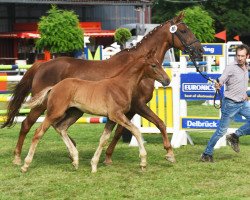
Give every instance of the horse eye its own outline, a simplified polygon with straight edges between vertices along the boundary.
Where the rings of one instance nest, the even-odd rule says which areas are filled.
[[[154,68],[156,67],[156,64],[154,64],[150,65]]]
[[[187,31],[185,30],[180,30],[181,33],[187,33]]]

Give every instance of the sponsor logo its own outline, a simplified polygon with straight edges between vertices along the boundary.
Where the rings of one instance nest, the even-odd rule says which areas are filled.
[[[199,83],[183,83],[182,86],[182,91],[185,92],[215,92],[215,89],[213,84]]]
[[[203,122],[199,121],[195,121],[187,120],[187,128],[194,128],[192,127],[197,128],[217,128],[217,123],[214,121],[205,121]]]
[[[211,53],[212,55],[215,51],[215,48],[211,47],[203,46],[204,51],[207,52]]]

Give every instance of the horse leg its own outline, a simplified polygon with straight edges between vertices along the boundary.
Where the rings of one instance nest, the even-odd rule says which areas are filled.
[[[92,172],[93,173],[97,172],[97,165],[99,161],[100,156],[102,152],[103,147],[104,147],[108,140],[112,131],[116,124],[115,122],[108,120],[104,128],[104,130],[102,134],[100,139],[98,148],[97,148],[93,157],[91,160]]]
[[[19,137],[17,142],[16,147],[14,151],[14,157],[13,164],[17,165],[21,165],[21,157],[22,147],[27,134],[40,115],[45,111],[45,108],[43,106],[39,106],[32,109],[23,122],[22,121],[21,128],[19,133]]]
[[[108,165],[112,163],[112,159],[111,158],[116,145],[122,135],[124,129],[125,128],[120,125],[118,125],[116,129],[115,134],[113,138],[106,151],[106,155],[104,163]],[[126,117],[130,120],[132,119],[135,114],[135,112],[130,112],[126,114]]]
[[[141,169],[144,170],[145,170],[147,163],[147,153],[143,143],[142,136],[138,128],[122,113],[120,113],[116,111],[114,115],[110,115],[110,119],[118,123],[122,126],[126,128],[131,131],[131,132],[135,137],[137,140],[139,147],[139,155],[141,160],[140,165]]]
[[[46,131],[50,126],[51,124],[50,122],[46,117],[43,123],[42,123],[36,131],[34,136],[33,137],[31,145],[27,156],[26,156],[24,165],[21,168],[22,173],[27,172],[29,166],[32,161],[37,145],[39,141],[42,137]]]
[[[173,151],[173,149],[169,140],[168,137],[165,124],[164,123],[147,105],[143,103],[143,104],[136,106],[135,109],[136,113],[137,113],[148,120],[149,121],[156,125],[156,126],[160,131],[162,135],[163,140],[163,144],[164,148],[167,152],[166,157],[167,160],[173,163],[174,162],[176,162],[175,157]]]
[[[70,108],[66,111],[65,116],[65,117],[56,124],[56,128],[57,127],[61,130],[66,130],[80,118],[83,114],[83,112],[76,108],[72,107],[73,108]],[[76,146],[76,142],[68,135],[68,136],[74,145],[75,146]]]

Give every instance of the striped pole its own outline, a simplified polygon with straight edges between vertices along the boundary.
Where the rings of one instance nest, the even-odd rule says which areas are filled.
[[[78,119],[76,123],[81,123],[85,124],[94,123],[94,124],[101,123],[105,123],[107,122],[107,118],[105,117],[80,117],[82,118]],[[19,116],[17,117],[16,117],[14,121],[19,123],[23,121],[26,117],[24,116]],[[6,118],[6,116],[0,116],[0,122],[5,122]],[[45,117],[39,117],[36,122],[41,122],[39,123],[43,122]]]
[[[0,94],[0,102],[9,102],[11,100],[12,96],[11,94]],[[28,96],[26,100],[26,101],[30,100],[31,96]]]
[[[0,70],[9,70],[24,69],[28,69],[33,65],[0,65]]]
[[[14,76],[0,76],[0,81],[3,82],[19,82],[22,78],[24,76],[18,75]]]

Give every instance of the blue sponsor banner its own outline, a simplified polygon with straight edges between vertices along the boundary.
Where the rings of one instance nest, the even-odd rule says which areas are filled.
[[[185,129],[216,129],[218,126],[220,120],[218,119],[211,119],[195,118],[182,118],[182,128]]]
[[[224,51],[223,47],[224,49],[223,43],[203,43],[202,46],[204,50],[204,54],[202,55],[207,56],[212,56],[210,55],[217,56],[222,56],[224,55]],[[181,56],[184,56],[188,54],[185,52],[181,52]]]
[[[180,95],[180,99],[189,100],[213,100],[216,91],[214,87],[214,83],[212,83],[208,81],[202,76],[198,73],[189,73],[185,74],[181,74],[181,82]],[[207,74],[205,75],[211,78],[216,80],[217,78],[221,76],[221,74]],[[222,87],[220,91],[222,96],[223,96],[224,87]],[[217,95],[216,99],[219,100],[220,96]]]

